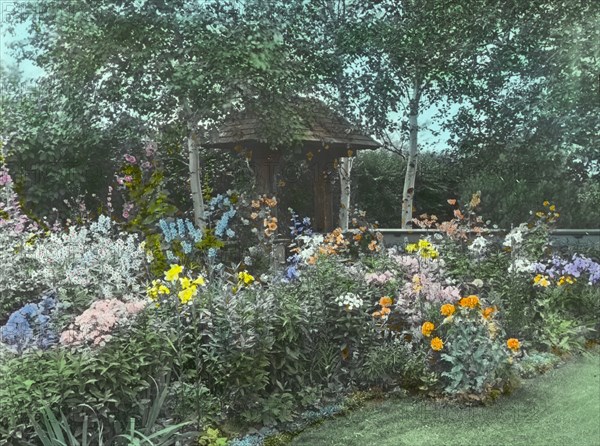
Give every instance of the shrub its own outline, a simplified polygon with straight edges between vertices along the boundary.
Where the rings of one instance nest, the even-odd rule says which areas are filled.
[[[88,227],[70,227],[68,233],[53,234],[37,243],[32,256],[41,265],[40,280],[47,286],[60,289],[71,288],[84,288],[97,298],[122,297],[126,299],[133,299],[141,295],[142,288],[139,280],[143,270],[145,255],[138,242],[136,235],[115,234],[113,224],[108,217],[102,215]]]

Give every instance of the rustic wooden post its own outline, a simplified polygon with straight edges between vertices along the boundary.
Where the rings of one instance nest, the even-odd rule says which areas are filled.
[[[328,232],[334,228],[334,214],[333,210],[334,206],[332,178],[332,164],[330,159],[324,157],[320,157],[315,160],[313,169],[314,213],[314,226],[317,231],[324,232]]]

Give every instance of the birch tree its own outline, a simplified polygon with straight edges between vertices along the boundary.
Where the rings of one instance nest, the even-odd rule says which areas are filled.
[[[67,104],[93,126],[101,128],[135,118],[145,123],[147,132],[151,133],[176,123],[183,123],[187,133],[181,135],[189,166],[191,195],[193,199],[194,219],[200,227],[203,221],[202,196],[197,150],[206,144],[209,128],[205,123],[217,124],[231,109],[233,104],[261,111],[269,110],[269,134],[265,136],[276,145],[289,136],[287,115],[276,110],[286,108],[298,93],[309,89],[313,82],[314,65],[299,56],[292,42],[285,40],[281,28],[286,25],[269,16],[271,5],[258,1],[236,2],[179,0],[168,2],[153,0],[142,2],[124,2],[113,0],[86,1],[82,0],[42,0],[17,4],[11,19],[12,24],[24,23],[29,25],[29,37],[21,49],[21,56],[32,60],[45,70],[46,75],[63,95]]]

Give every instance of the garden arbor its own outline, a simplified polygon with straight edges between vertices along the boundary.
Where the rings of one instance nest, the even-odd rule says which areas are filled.
[[[339,224],[334,216],[336,187],[334,188],[336,171],[340,174],[341,196],[341,207],[348,207],[350,190],[349,183],[351,160],[356,154],[358,150],[379,148],[380,144],[372,138],[358,132],[355,126],[337,114],[322,102],[313,100],[299,100],[295,122],[290,126],[294,142],[284,147],[278,147],[265,136],[268,132],[269,123],[257,113],[247,111],[232,114],[214,134],[206,147],[228,150],[247,157],[255,175],[257,193],[277,196],[281,171],[284,162],[283,151],[292,151],[294,162],[307,161],[311,177],[312,191],[305,192],[313,195],[314,213],[312,217],[313,228],[318,231],[329,231]]]

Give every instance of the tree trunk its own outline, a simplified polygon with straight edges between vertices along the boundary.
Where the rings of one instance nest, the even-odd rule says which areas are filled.
[[[338,169],[340,181],[340,187],[341,191],[339,215],[339,227],[344,231],[348,231],[351,191],[351,174],[354,158],[348,157],[341,157]]]
[[[194,225],[204,231],[205,228],[205,212],[202,191],[201,170],[199,160],[199,151],[195,140],[195,136],[193,132],[191,132],[187,139],[189,156],[189,167],[190,179],[191,193],[193,205],[194,217]]]
[[[409,105],[409,152],[407,160],[407,168],[403,190],[401,223],[403,230],[412,226],[412,213],[414,193],[415,182],[417,170],[418,150],[418,123],[419,103],[420,95],[418,81],[415,79]]]

